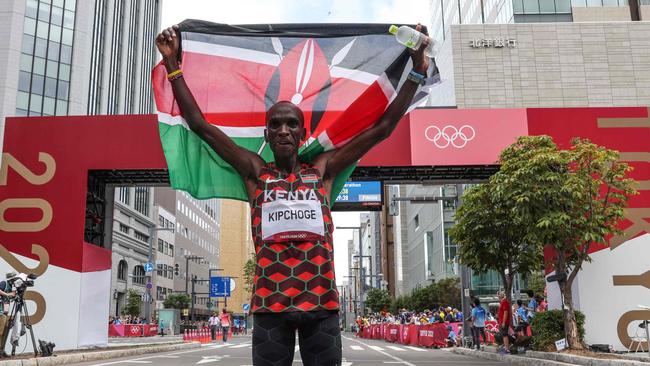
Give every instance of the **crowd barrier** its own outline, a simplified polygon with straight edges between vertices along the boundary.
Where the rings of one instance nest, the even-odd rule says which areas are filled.
[[[113,324],[109,324],[109,330],[108,328],[109,337],[139,337],[154,336],[158,334],[159,328],[157,324],[121,324],[117,325]]]
[[[367,326],[363,328],[360,334],[361,338],[384,340],[388,342],[414,346],[429,347],[445,347],[447,338],[449,333],[446,326],[451,325],[454,332],[458,335],[458,327],[463,323],[435,323],[433,324],[420,325],[410,324],[405,325],[401,324],[376,324]],[[494,338],[493,332],[497,331],[497,323],[489,320],[486,324],[486,331],[487,343],[494,343]],[[461,336],[471,336],[468,333]]]

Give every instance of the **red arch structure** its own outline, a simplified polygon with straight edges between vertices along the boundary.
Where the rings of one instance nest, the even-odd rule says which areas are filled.
[[[112,212],[112,184],[167,184],[166,164],[159,140],[156,115],[123,115],[118,116],[90,116],[7,118],[0,176],[0,255],[3,259],[0,269],[34,273],[40,276],[35,287],[28,292],[29,305],[39,337],[52,340],[63,349],[106,342],[110,295],[112,220],[105,220]],[[611,247],[593,253],[594,262],[586,266],[577,282],[576,297],[587,318],[587,341],[594,343],[609,343],[621,348],[628,342],[628,326],[637,319],[650,316],[635,309],[637,304],[650,304],[650,284],[641,277],[615,277],[640,275],[650,270],[650,159],[650,121],[648,108],[627,107],[623,108],[576,108],[463,110],[459,109],[417,109],[404,119],[391,138],[379,145],[363,159],[354,176],[358,179],[370,178],[396,182],[480,181],[498,169],[495,162],[500,150],[515,140],[517,136],[546,134],[552,136],[560,146],[567,146],[574,136],[586,137],[597,143],[621,151],[622,158],[634,166],[633,177],[640,181],[641,194],[631,200],[623,237],[615,238]],[[602,307],[601,298],[608,298],[608,305]]]

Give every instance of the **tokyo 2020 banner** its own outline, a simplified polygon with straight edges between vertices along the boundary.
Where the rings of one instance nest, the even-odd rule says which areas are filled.
[[[54,341],[60,349],[107,343],[111,270],[112,266],[110,240],[112,217],[100,217],[87,222],[86,207],[91,198],[87,197],[89,172],[96,170],[162,170],[167,169],[160,142],[156,115],[6,118],[0,174],[0,274],[9,270],[38,274],[35,286],[28,289],[27,303],[38,338]],[[622,236],[614,238],[609,248],[594,248],[593,261],[585,266],[574,286],[576,303],[586,316],[586,342],[591,343],[608,343],[622,350],[629,342],[638,319],[650,318],[650,312],[638,309],[637,304],[650,304],[650,273],[650,165],[650,120],[647,108],[624,108],[566,108],[470,110],[446,109],[417,109],[402,121],[393,135],[365,156],[359,166],[381,167],[494,165],[499,152],[521,135],[551,135],[560,146],[567,146],[573,137],[586,137],[599,144],[619,150],[622,158],[634,167],[633,177],[640,182],[639,194],[631,199]],[[102,247],[86,242],[83,233],[87,223],[104,226],[106,236]],[[557,291],[550,289],[550,305],[558,305]],[[607,306],[600,306],[602,299],[607,299]]]

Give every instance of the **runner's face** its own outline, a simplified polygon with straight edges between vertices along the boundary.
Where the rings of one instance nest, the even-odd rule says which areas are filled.
[[[266,123],[265,138],[276,158],[290,157],[297,154],[301,141],[306,137],[306,131],[304,127],[304,119],[302,111],[293,104],[286,102],[280,102],[271,107],[266,115]]]

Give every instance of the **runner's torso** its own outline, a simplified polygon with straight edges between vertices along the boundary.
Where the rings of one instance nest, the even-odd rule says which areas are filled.
[[[288,174],[281,172],[270,162],[261,171],[251,209],[251,222],[257,262],[254,282],[255,288],[252,298],[252,312],[257,313],[330,310],[339,310],[338,295],[335,281],[332,239],[333,228],[328,200],[320,172],[312,166],[303,163],[299,172]]]

